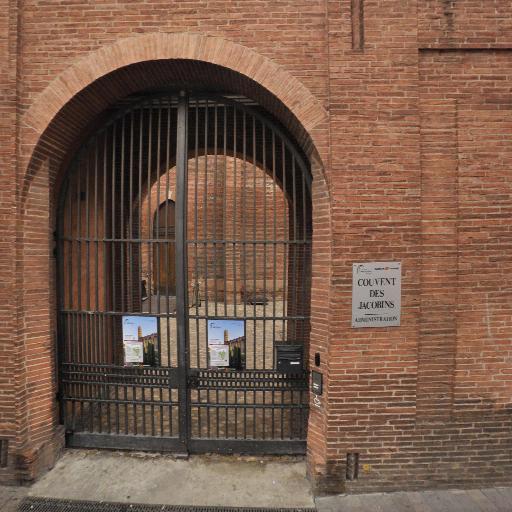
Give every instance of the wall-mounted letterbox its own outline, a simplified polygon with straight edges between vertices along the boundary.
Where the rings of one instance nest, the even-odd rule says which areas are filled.
[[[303,349],[302,345],[290,344],[280,344],[275,346],[275,352],[276,370],[287,373],[295,373],[303,371]]]

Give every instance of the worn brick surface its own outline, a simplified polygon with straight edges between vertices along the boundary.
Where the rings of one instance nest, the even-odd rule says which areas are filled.
[[[71,157],[108,106],[130,93],[184,81],[243,94],[256,100],[292,134],[311,161],[313,174],[313,257],[311,354],[320,352],[326,381],[320,408],[311,408],[308,444],[310,474],[319,492],[511,484],[512,303],[511,150],[512,13],[509,0],[226,1],[84,1],[0,0],[0,284],[0,436],[10,439],[8,466],[0,469],[1,482],[30,480],[52,465],[62,443],[55,398],[55,283],[52,236],[59,185]],[[403,268],[402,323],[400,328],[350,329],[352,262],[400,260]],[[346,452],[360,453],[359,479],[345,483]]]

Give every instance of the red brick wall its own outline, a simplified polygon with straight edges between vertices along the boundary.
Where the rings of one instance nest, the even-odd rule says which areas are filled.
[[[418,36],[419,46],[423,48],[463,48],[467,49],[488,48],[495,48],[510,49],[512,45],[512,22],[509,0],[422,0],[418,5]]]
[[[12,220],[16,212],[15,195],[16,186],[14,176],[16,149],[16,92],[17,46],[16,36],[17,28],[16,12],[11,12],[11,1],[1,1],[3,15],[0,19],[0,81],[1,99],[0,110],[1,114],[0,125],[0,246],[3,257],[0,260],[0,296],[3,306],[0,310],[0,328],[4,342],[0,346],[0,415],[1,435],[7,439],[13,448],[9,462],[11,466],[15,463],[14,452],[20,446],[16,437],[17,423],[16,405],[17,389],[15,380],[17,352],[16,334],[15,261],[16,254],[15,239],[15,226]],[[12,481],[15,477],[13,470],[0,469],[3,480]]]
[[[253,97],[289,129],[303,147],[313,166],[313,261],[311,355],[319,351],[326,385],[320,408],[311,408],[308,443],[310,474],[319,492],[503,484],[512,482],[511,367],[511,271],[510,92],[512,65],[512,17],[509,0],[365,0],[362,10],[353,11],[351,0],[312,2],[94,2],[48,4],[33,0],[22,3],[3,2],[0,18],[0,81],[2,85],[0,130],[1,308],[0,313],[0,435],[12,439],[9,466],[0,470],[1,481],[31,478],[51,462],[57,436],[53,362],[54,334],[52,254],[53,204],[63,168],[103,108],[132,92],[186,78]],[[352,262],[396,260],[403,262],[402,323],[400,328],[350,329]],[[359,452],[361,467],[358,481],[344,482],[346,452]],[[156,59],[170,56],[207,61],[241,73],[180,63],[161,64]],[[361,45],[352,36],[354,26],[363,27]],[[351,17],[362,12],[364,17],[355,24]]]
[[[429,177],[428,184],[429,196],[424,195],[425,212],[430,217],[423,221],[429,230],[431,260],[438,262],[437,284],[431,278],[432,288],[436,285],[437,292],[428,295],[439,298],[439,306],[424,323],[432,328],[438,315],[443,315],[451,323],[443,344],[451,347],[451,364],[445,370],[452,380],[446,391],[450,398],[448,405],[455,413],[499,410],[510,406],[511,386],[510,330],[506,326],[511,317],[511,306],[507,296],[512,284],[510,273],[512,260],[509,250],[512,239],[511,215],[512,211],[512,179],[509,171],[512,161],[509,135],[511,127],[510,82],[512,78],[512,58],[508,53],[485,51],[469,55],[464,52],[444,53],[433,51],[423,53],[420,68],[425,131],[424,146],[424,174]],[[441,284],[441,278],[450,282],[449,288]],[[434,227],[433,213],[437,218]]]

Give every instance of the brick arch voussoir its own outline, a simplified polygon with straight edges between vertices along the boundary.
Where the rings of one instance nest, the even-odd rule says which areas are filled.
[[[33,155],[45,132],[64,106],[83,90],[99,79],[117,70],[130,65],[150,61],[172,59],[188,59],[206,62],[227,68],[253,80],[276,97],[294,115],[309,139],[302,141],[305,151],[315,158],[325,160],[316,148],[324,146],[323,141],[315,142],[316,129],[327,121],[327,112],[307,87],[280,65],[248,48],[223,38],[191,33],[154,33],[122,39],[111,45],[103,47],[89,54],[65,70],[51,82],[22,117],[21,126],[25,133],[24,146],[27,150],[24,168],[28,171],[30,156]],[[27,176],[30,180],[30,171]]]

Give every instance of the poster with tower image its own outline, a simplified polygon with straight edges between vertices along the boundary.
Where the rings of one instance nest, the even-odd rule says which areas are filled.
[[[222,367],[240,370],[244,369],[245,365],[245,321],[237,319],[208,319],[208,327],[207,331],[208,341],[209,367],[216,368]]]
[[[140,316],[126,315],[122,317],[122,325],[124,356],[124,361],[125,365],[160,366],[158,317],[152,316]]]

